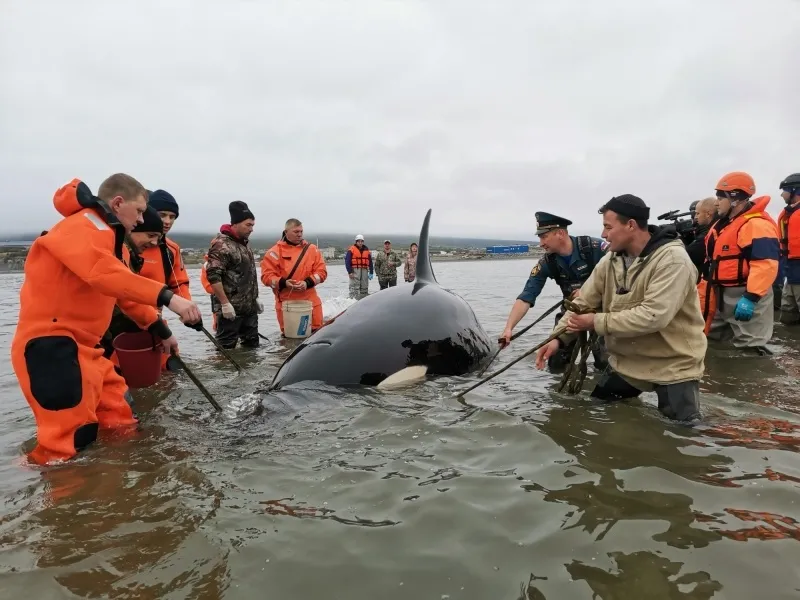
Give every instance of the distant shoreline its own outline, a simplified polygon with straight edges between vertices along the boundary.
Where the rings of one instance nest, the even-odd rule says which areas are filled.
[[[484,255],[480,257],[462,256],[431,256],[432,262],[442,263],[449,262],[481,262],[503,260],[538,260],[543,253],[536,254],[496,255]],[[184,264],[188,267],[200,267],[202,264],[202,259],[184,258]],[[325,259],[325,265],[344,265],[344,258],[338,258],[336,259]]]
[[[544,254],[540,250],[525,254],[492,254],[470,255],[459,255],[443,256],[435,254],[431,256],[431,261],[437,263],[460,262],[478,262],[495,261],[518,260],[537,260]],[[24,269],[24,256],[20,256],[17,260],[6,262],[0,262],[0,275],[7,274],[21,273]],[[187,267],[198,268],[202,266],[203,258],[199,253],[193,253],[183,257],[184,263]],[[344,258],[337,258],[335,259],[325,259],[326,265],[344,265]]]

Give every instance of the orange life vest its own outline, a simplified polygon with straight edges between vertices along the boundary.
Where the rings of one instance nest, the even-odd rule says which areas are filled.
[[[765,195],[753,201],[754,205],[750,209],[739,215],[719,230],[718,222],[710,229],[706,237],[707,256],[711,257],[709,273],[709,283],[726,287],[734,287],[747,285],[750,268],[750,259],[749,252],[745,252],[740,245],[739,234],[743,226],[753,219],[763,219],[772,225],[771,236],[778,240],[778,227],[774,220],[765,210],[770,198]],[[745,240],[744,246],[748,246],[751,240]]]
[[[208,259],[207,253],[205,254],[203,260],[200,276],[201,285],[207,293],[212,294],[214,293],[210,283],[207,277],[206,270]]]
[[[143,261],[139,274],[152,280],[164,283],[175,293],[186,299],[191,300],[191,294],[189,288],[189,279],[182,258],[179,246],[173,241],[165,237],[157,246],[145,249],[140,255]]]
[[[793,219],[792,217],[800,208],[800,203],[787,207],[779,214],[778,223],[782,256],[791,260],[796,259],[800,259],[800,219]]]
[[[360,249],[354,244],[350,249],[352,255],[351,262],[352,269],[362,268],[360,269],[369,269],[370,253],[370,249]]]

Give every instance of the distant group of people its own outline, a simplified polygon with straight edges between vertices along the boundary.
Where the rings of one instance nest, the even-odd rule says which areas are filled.
[[[780,320],[788,324],[800,323],[800,221],[792,218],[800,205],[800,173],[790,175],[778,185],[786,205],[776,222],[766,211],[770,196],[754,197],[756,189],[753,178],[745,172],[730,172],[717,181],[714,197],[695,202],[693,235],[688,241],[680,236],[675,225],[649,225],[650,210],[641,198],[630,194],[614,197],[599,209],[603,224],[601,238],[568,235],[567,228],[573,222],[548,213],[537,213],[537,235],[546,254],[535,264],[521,294],[517,297],[498,342],[502,348],[510,344],[513,329],[535,303],[548,278],[557,281],[564,298],[571,300],[580,312],[560,311],[553,330],[562,332],[536,354],[536,367],[558,371],[569,361],[579,332],[594,332],[595,367],[602,373],[591,395],[604,402],[636,397],[644,391],[656,391],[659,410],[670,419],[685,421],[700,418],[699,383],[703,375],[707,338],[731,342],[734,347],[760,355],[772,354],[766,346],[773,334],[774,312],[774,289],[781,291]]]
[[[382,251],[376,253],[373,260],[373,254],[366,244],[362,233],[355,236],[353,245],[348,249],[345,255],[345,267],[350,280],[349,291],[349,297],[358,300],[367,296],[369,292],[368,285],[377,271],[380,290],[397,285],[397,270],[402,263],[404,267],[404,282],[414,282],[416,275],[416,262],[418,247],[416,243],[411,243],[407,257],[403,261],[392,247],[390,239],[384,240],[384,246]]]
[[[133,177],[118,172],[102,182],[95,194],[78,178],[57,189],[52,202],[63,219],[33,242],[25,263],[25,278],[20,291],[20,312],[11,350],[12,366],[37,422],[37,444],[29,456],[37,464],[71,457],[97,439],[101,430],[132,426],[138,423],[113,342],[120,333],[148,332],[163,351],[161,369],[165,372],[179,367],[172,360],[179,351],[177,340],[162,316],[164,306],[177,315],[186,326],[203,329],[201,313],[190,292],[190,281],[177,243],[167,237],[180,214],[178,202],[166,189],[149,190]],[[210,242],[200,273],[201,286],[211,297],[214,337],[223,348],[259,346],[258,316],[265,308],[259,297],[259,281],[273,292],[277,323],[284,334],[283,303],[296,299],[312,302],[311,331],[323,326],[322,303],[315,289],[327,280],[327,266],[318,248],[304,239],[302,222],[294,217],[286,221],[280,239],[264,253],[257,276],[255,256],[248,242],[255,226],[255,215],[244,201],[229,203],[229,219]],[[359,299],[365,295],[375,267],[381,289],[396,285],[397,269],[402,262],[387,239],[374,261],[360,234],[345,258],[352,296]],[[416,243],[412,245],[404,270],[405,281],[415,279]]]

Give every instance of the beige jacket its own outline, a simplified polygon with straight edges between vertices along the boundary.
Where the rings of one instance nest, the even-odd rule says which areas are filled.
[[[610,366],[633,385],[644,391],[652,390],[652,384],[666,384],[701,379],[704,372],[704,360],[707,344],[696,285],[697,271],[681,242],[672,230],[650,226],[653,236],[639,257],[626,270],[622,256],[609,252],[598,263],[581,289],[575,305],[596,310],[595,331],[605,337]],[[555,327],[563,327],[572,313],[568,311]],[[576,336],[564,333],[559,339],[566,343]],[[629,288],[627,295],[617,293],[620,288]]]

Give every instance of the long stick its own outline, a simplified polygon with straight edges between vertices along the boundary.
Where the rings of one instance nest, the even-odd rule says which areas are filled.
[[[555,339],[566,331],[566,327],[562,327],[556,331],[544,341],[527,351],[522,355],[505,366],[487,377],[481,380],[472,386],[460,392],[454,397],[458,398],[471,391],[502,373],[518,362],[535,352],[546,345],[550,342]]]
[[[222,411],[222,408],[205,387],[188,367],[178,354],[171,355],[176,359],[186,373],[192,381],[214,407],[218,411]]]
[[[516,339],[525,333],[562,305],[563,300],[559,300],[559,302],[549,309],[534,321],[523,329],[512,335],[511,340],[512,341]],[[478,377],[482,376],[484,373],[504,348],[504,347],[499,348],[488,363],[484,366],[478,374]]]
[[[201,327],[202,331],[217,348],[233,365],[240,373],[243,369],[233,358],[220,343],[205,327]]]

